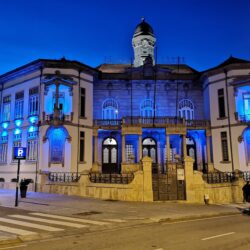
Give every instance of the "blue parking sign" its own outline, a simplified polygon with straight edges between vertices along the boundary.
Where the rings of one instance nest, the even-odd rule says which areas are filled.
[[[22,147],[14,147],[14,159],[26,159],[26,148]]]

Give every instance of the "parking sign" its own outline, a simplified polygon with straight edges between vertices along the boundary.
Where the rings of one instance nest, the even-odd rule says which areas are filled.
[[[26,159],[26,148],[22,147],[14,147],[14,159],[21,159],[19,160],[23,159]]]

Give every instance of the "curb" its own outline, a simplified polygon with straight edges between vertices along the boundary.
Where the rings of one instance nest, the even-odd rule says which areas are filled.
[[[173,217],[154,217],[148,218],[152,221],[157,223],[168,222],[188,221],[190,220],[199,219],[211,218],[221,216],[234,215],[241,214],[241,212],[222,212],[220,213],[214,213],[210,214],[196,215],[185,216]]]

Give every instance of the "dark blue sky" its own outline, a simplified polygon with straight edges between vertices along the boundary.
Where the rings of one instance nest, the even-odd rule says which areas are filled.
[[[120,1],[116,0],[16,0],[0,1],[0,74],[1,74],[39,58],[59,59],[63,56],[71,60],[77,60],[91,66],[96,66],[104,62],[113,63],[128,63],[133,55],[131,41],[134,30],[143,15],[153,28],[157,39],[158,53],[158,63],[172,63],[174,57],[180,56],[185,58],[185,63],[198,70],[203,70],[217,65],[231,55],[250,60],[250,0],[142,0],[138,1],[134,0]]]

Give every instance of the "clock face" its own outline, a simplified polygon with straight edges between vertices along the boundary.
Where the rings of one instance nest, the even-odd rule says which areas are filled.
[[[142,43],[142,47],[144,47],[144,48],[148,46],[148,44],[149,44],[147,40],[143,40]]]

